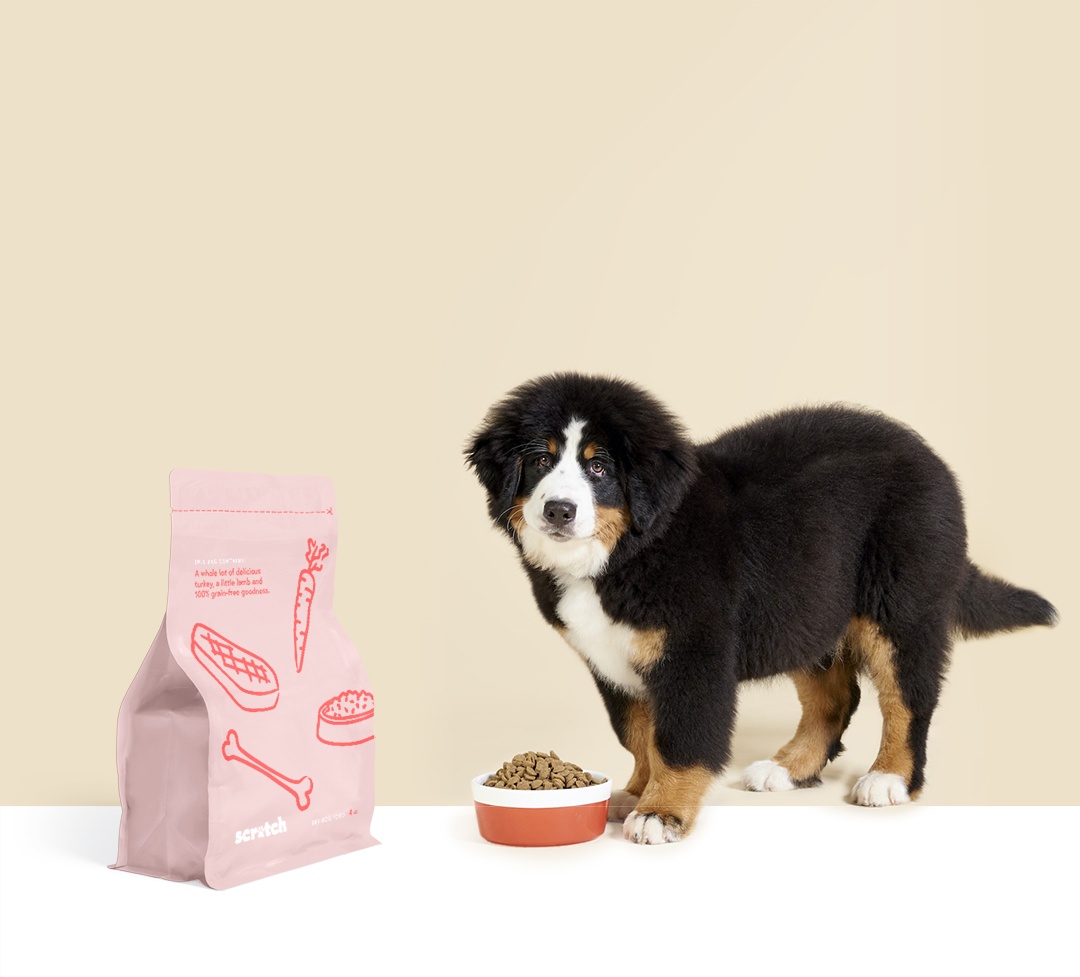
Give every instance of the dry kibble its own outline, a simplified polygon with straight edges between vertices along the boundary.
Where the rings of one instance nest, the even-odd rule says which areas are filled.
[[[515,755],[512,760],[504,762],[499,769],[485,781],[485,786],[521,790],[540,789],[544,790],[580,788],[605,781],[595,779],[578,765],[564,761],[553,751],[546,753],[532,751]]]

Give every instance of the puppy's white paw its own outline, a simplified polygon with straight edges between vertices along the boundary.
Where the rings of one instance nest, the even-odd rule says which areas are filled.
[[[607,821],[624,821],[635,808],[639,800],[639,796],[630,793],[624,790],[612,790],[609,801]]]
[[[645,814],[635,810],[630,813],[623,822],[623,837],[636,844],[655,845],[677,842],[683,838],[682,828],[671,819],[667,819],[657,814]]]
[[[864,806],[873,806],[880,807],[900,805],[908,802],[910,798],[904,778],[897,774],[878,771],[870,771],[857,780],[850,794],[855,803]]]
[[[796,786],[792,780],[789,772],[786,768],[772,760],[760,760],[750,764],[743,772],[743,783],[747,790],[763,792],[774,792],[795,790]]]

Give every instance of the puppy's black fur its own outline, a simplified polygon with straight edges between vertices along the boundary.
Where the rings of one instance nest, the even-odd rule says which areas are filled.
[[[858,702],[857,671],[870,675],[881,697],[887,733],[874,770],[899,776],[912,796],[923,786],[927,729],[938,698],[953,635],[970,636],[1056,622],[1056,610],[1040,596],[984,574],[969,561],[961,495],[951,471],[914,431],[880,414],[844,406],[797,408],[757,419],[705,443],[693,444],[675,418],[648,393],[621,380],[562,373],[525,383],[492,408],[466,453],[488,494],[489,514],[521,549],[539,609],[549,623],[567,634],[559,603],[576,580],[530,561],[521,546],[521,507],[539,481],[534,446],[554,443],[574,418],[584,422],[584,439],[609,460],[595,494],[598,505],[626,515],[605,565],[589,581],[609,622],[629,627],[652,651],[629,656],[641,686],[614,682],[568,634],[591,668],[620,740],[634,751],[637,765],[629,791],[640,799],[633,817],[658,817],[674,840],[689,830],[699,803],[655,782],[689,771],[719,772],[728,761],[738,682],[786,673],[797,679],[806,726],[777,758],[796,786],[814,783],[822,766],[842,749],[839,738]]]

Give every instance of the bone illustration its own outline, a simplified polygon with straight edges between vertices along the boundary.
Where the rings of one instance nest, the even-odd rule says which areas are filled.
[[[293,796],[299,810],[303,811],[308,808],[313,787],[313,780],[307,776],[297,779],[292,779],[273,769],[241,747],[236,730],[230,729],[222,746],[222,752],[226,761],[237,760],[264,775]]]

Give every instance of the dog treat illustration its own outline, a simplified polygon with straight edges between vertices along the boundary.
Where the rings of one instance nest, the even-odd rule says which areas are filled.
[[[359,745],[373,739],[374,698],[372,694],[366,691],[347,690],[322,704],[319,710],[317,726],[317,739],[325,744],[337,746]]]
[[[271,665],[258,655],[242,647],[205,625],[197,622],[191,633],[191,651],[195,658],[229,695],[238,707],[247,711],[255,712],[273,709],[277,705],[279,694],[278,678]]]
[[[273,769],[241,747],[236,730],[230,729],[222,746],[223,757],[228,761],[237,760],[264,775],[293,796],[299,810],[303,811],[308,808],[313,787],[313,781],[307,776],[294,780]]]
[[[311,607],[316,585],[314,574],[322,569],[322,561],[330,554],[326,544],[317,544],[314,540],[309,538],[306,556],[308,566],[299,573],[294,609],[293,635],[294,641],[294,659],[297,673],[302,671],[310,623]]]

